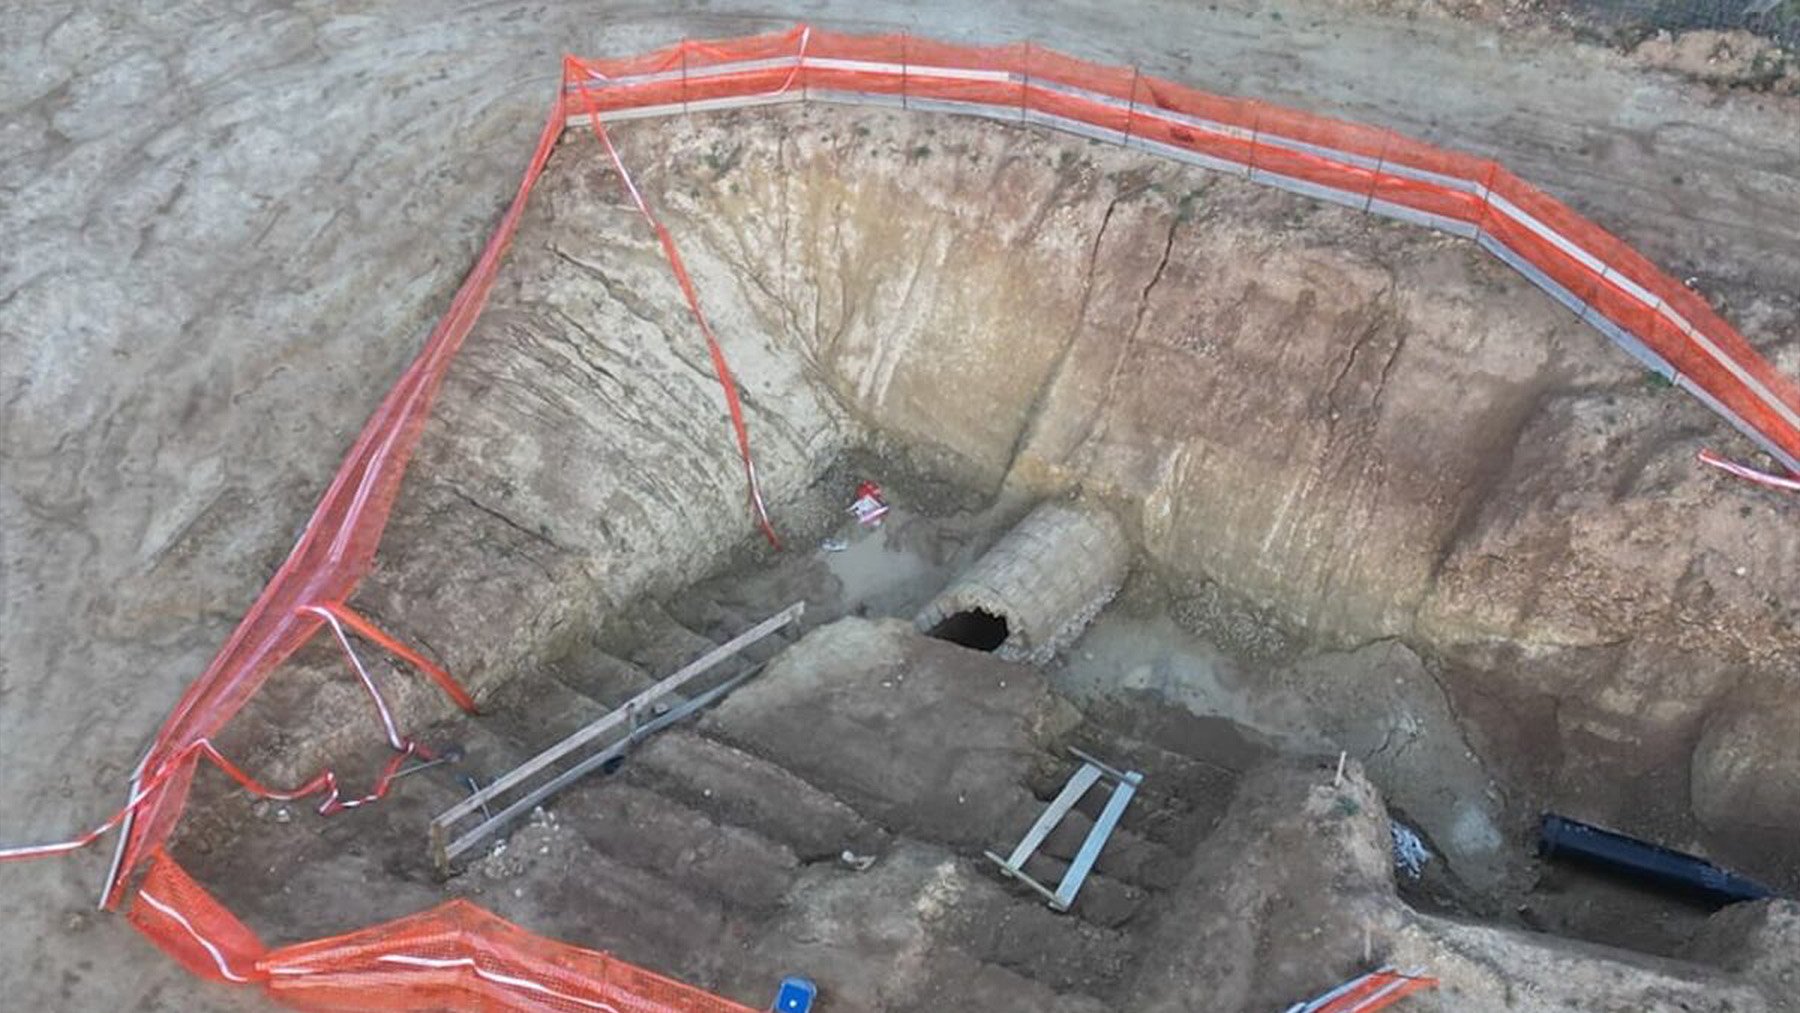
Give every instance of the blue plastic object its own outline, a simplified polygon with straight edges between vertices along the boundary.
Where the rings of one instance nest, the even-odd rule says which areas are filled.
[[[1702,858],[1547,812],[1541,817],[1538,851],[1545,858],[1572,858],[1658,886],[1687,891],[1718,903],[1729,904],[1778,896],[1770,887],[1718,866]]]
[[[817,995],[817,988],[810,979],[798,976],[787,976],[781,981],[772,1009],[777,1013],[810,1013]]]

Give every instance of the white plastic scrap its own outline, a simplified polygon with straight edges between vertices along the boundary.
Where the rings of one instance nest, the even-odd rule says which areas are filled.
[[[1393,856],[1396,868],[1414,880],[1419,879],[1426,864],[1430,861],[1432,854],[1415,831],[1397,820],[1390,820]]]

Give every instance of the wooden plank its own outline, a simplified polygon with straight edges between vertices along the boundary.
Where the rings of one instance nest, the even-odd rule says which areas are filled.
[[[646,708],[684,683],[797,619],[804,613],[804,602],[797,602],[685,666],[637,695],[618,708],[567,737],[434,818],[431,825],[435,828],[444,828],[475,811],[484,803],[515,787],[551,764],[623,723],[634,708]]]

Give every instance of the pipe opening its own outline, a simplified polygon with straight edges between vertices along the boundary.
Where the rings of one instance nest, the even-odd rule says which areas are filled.
[[[947,641],[978,651],[991,652],[1000,647],[1009,637],[1009,627],[1005,618],[983,609],[971,609],[953,613],[931,628],[927,636]]]

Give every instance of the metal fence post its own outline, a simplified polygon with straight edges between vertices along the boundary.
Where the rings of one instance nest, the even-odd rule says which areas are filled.
[[[1128,113],[1124,134],[1125,138],[1124,146],[1129,147],[1133,137],[1132,128],[1135,115],[1135,99],[1138,88],[1140,76],[1140,68],[1134,64],[1132,81],[1128,98]]]
[[[1500,168],[1498,160],[1490,160],[1488,173],[1482,187],[1482,209],[1476,225],[1477,238],[1487,234],[1486,223],[1491,213],[1491,193],[1495,176]]]
[[[1372,209],[1373,196],[1380,182],[1380,177],[1385,169],[1385,160],[1394,135],[1392,129],[1383,129],[1383,145],[1370,183],[1363,210],[1366,215]]]
[[[903,110],[909,108],[908,99],[909,33],[902,32],[901,39],[901,67],[902,89],[901,93]]]
[[[1260,129],[1262,110],[1259,103],[1253,123],[1250,147],[1248,157],[1246,179],[1255,180],[1254,174],[1257,170],[1256,158],[1260,135]]]
[[[1029,69],[1029,63],[1031,48],[1031,44],[1028,40],[1023,46],[1023,55],[1021,67],[1020,119],[1021,125],[1025,124],[1027,119],[1027,103],[1030,84]]]

